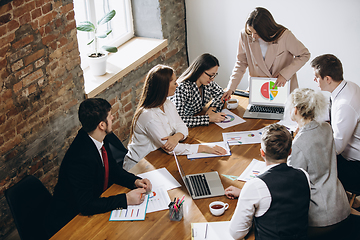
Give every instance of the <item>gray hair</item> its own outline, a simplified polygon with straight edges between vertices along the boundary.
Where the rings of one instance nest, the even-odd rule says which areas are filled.
[[[303,119],[304,120],[309,120],[307,119],[313,120],[320,121],[320,118],[326,114],[328,103],[326,99],[323,94],[319,91],[315,91],[309,88],[297,88],[292,92],[288,98],[286,106],[286,114],[290,116],[291,109],[295,107],[297,108],[298,112]]]

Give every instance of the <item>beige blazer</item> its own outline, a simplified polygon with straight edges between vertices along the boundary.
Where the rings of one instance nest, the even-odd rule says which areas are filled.
[[[278,40],[269,44],[265,57],[265,59],[263,58],[258,40],[253,41],[252,37],[246,34],[243,29],[240,34],[239,44],[236,62],[229,82],[227,88],[235,91],[245,72],[247,67],[249,68],[249,77],[276,77],[279,73],[287,80],[291,80],[290,85],[291,91],[298,87],[296,72],[310,59],[310,53],[306,47],[287,29]]]

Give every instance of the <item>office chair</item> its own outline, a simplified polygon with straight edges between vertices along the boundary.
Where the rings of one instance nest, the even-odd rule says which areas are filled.
[[[39,179],[32,175],[28,175],[15,185],[5,191],[5,196],[14,219],[20,238],[23,240],[37,239],[36,240],[48,239],[43,226],[45,214],[52,201],[52,196]]]

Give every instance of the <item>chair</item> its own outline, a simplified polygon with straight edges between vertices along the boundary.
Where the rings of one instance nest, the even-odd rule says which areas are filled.
[[[52,196],[50,193],[40,180],[34,176],[28,175],[15,185],[5,191],[5,196],[14,219],[19,235],[22,240],[34,239],[39,240],[48,238],[43,226],[44,220],[47,210],[50,205],[52,200]]]

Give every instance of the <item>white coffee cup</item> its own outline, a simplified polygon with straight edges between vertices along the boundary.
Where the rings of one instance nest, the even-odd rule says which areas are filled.
[[[229,99],[227,102],[227,109],[236,109],[238,105],[238,99],[234,99],[236,98],[232,99]]]
[[[228,209],[229,205],[230,204],[219,201],[215,201],[209,204],[210,213],[211,212],[214,216],[218,216],[222,215],[225,211],[226,210]]]

